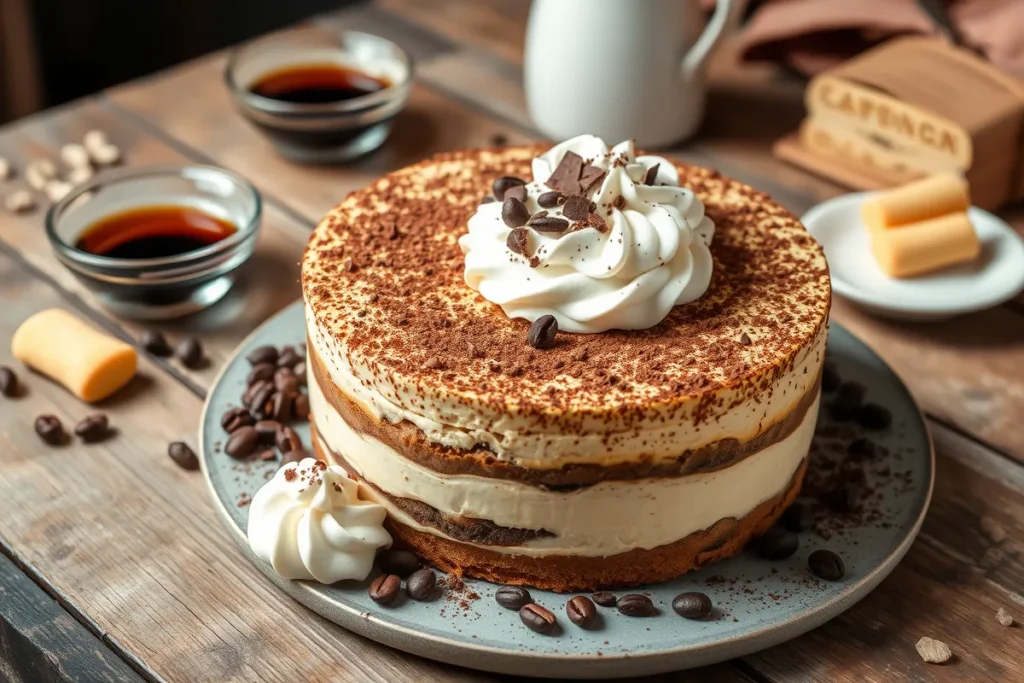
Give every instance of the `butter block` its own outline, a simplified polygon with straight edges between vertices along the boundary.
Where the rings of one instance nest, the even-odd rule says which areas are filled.
[[[12,337],[12,353],[19,361],[58,382],[85,402],[97,402],[107,397],[126,384],[134,376],[137,366],[137,354],[132,346],[96,330],[75,316],[61,309],[48,309],[35,314],[22,323]]]
[[[870,230],[891,229],[952,213],[966,211],[970,204],[968,185],[964,179],[954,173],[944,173],[931,176],[882,193],[862,204],[861,217]]]
[[[883,229],[871,231],[872,251],[879,266],[889,276],[897,278],[911,277],[955,264],[973,260],[980,254],[981,244],[965,212],[957,212],[931,219],[917,222],[893,230]]]

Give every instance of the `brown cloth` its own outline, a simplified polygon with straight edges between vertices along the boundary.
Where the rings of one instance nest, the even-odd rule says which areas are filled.
[[[742,58],[746,60],[779,62],[808,75],[817,74],[891,37],[909,34],[939,34],[936,24],[917,0],[766,0],[754,9],[739,37]],[[982,54],[1004,72],[1024,77],[1024,0],[954,0],[946,3],[946,9],[955,33],[964,45]],[[714,0],[701,0],[707,9],[714,6]]]

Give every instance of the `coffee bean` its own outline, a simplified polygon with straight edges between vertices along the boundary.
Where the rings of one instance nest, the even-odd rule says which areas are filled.
[[[526,228],[518,227],[510,231],[506,241],[506,247],[513,253],[519,255],[526,255],[529,249],[529,232]]]
[[[773,560],[781,560],[789,557],[795,553],[799,546],[799,539],[795,534],[788,531],[782,526],[774,526],[759,539],[757,543],[758,554],[764,559]]]
[[[15,396],[18,392],[18,376],[8,367],[4,366],[0,366],[0,395],[10,398]]]
[[[496,591],[495,598],[499,605],[510,610],[519,610],[532,601],[532,597],[527,589],[517,586],[503,586]]]
[[[278,368],[274,374],[273,379],[276,390],[293,396],[298,393],[299,387],[299,382],[292,369],[286,368]]]
[[[274,391],[273,383],[266,381],[259,383],[259,389],[255,391],[247,404],[249,411],[256,420],[265,419],[270,416],[272,406],[271,401]]]
[[[184,470],[194,471],[199,469],[199,461],[195,453],[186,443],[180,441],[176,441],[169,444],[168,449],[168,454],[172,461]]]
[[[863,401],[864,392],[864,388],[856,383],[849,382],[843,384],[839,387],[837,396],[832,401],[829,405],[829,410],[833,418],[839,421],[852,421],[856,418],[858,409]]]
[[[537,200],[539,205],[543,208],[549,209],[557,207],[565,202],[565,197],[562,193],[555,191],[541,193]]]
[[[645,595],[639,594],[628,594],[618,598],[616,605],[619,612],[625,615],[635,617],[647,617],[656,615],[657,611],[650,598]]]
[[[156,330],[144,330],[139,339],[140,346],[148,353],[154,356],[165,357],[171,355],[172,351],[171,347],[163,333]]]
[[[401,579],[397,576],[393,574],[382,574],[375,578],[372,582],[369,588],[369,597],[379,604],[385,605],[391,603],[397,596],[401,587]]]
[[[679,615],[688,619],[704,619],[712,615],[713,608],[712,601],[706,594],[699,592],[688,592],[677,595],[673,600],[672,605],[674,611]]]
[[[205,364],[205,357],[201,343],[194,337],[188,337],[180,342],[176,348],[175,353],[180,362],[186,367],[192,369],[197,369],[201,367]]]
[[[97,413],[86,417],[75,425],[74,430],[75,435],[87,443],[92,443],[100,441],[107,437],[110,433],[108,415],[101,413]]]
[[[527,627],[536,632],[544,634],[548,633],[554,628],[555,622],[555,616],[550,611],[543,607],[534,603],[530,603],[525,605],[519,610],[519,614],[522,621]]]
[[[275,420],[284,423],[291,421],[292,417],[292,411],[295,394],[278,391],[273,394],[272,398],[271,417]]]
[[[254,366],[265,363],[276,365],[278,354],[277,348],[271,345],[264,345],[252,350],[246,357],[249,363]]]
[[[260,381],[271,380],[274,376],[276,368],[273,364],[267,363],[260,363],[253,366],[245,382],[250,385]]]
[[[262,390],[264,386],[270,386],[273,390],[273,383],[269,380],[260,380],[248,386],[241,396],[242,404],[249,405],[256,393]]]
[[[436,584],[436,576],[432,570],[427,568],[422,568],[412,573],[408,578],[406,584],[406,591],[410,598],[421,601],[429,598],[433,592]]]
[[[808,564],[811,571],[818,577],[828,581],[839,581],[844,577],[846,572],[845,565],[841,557],[832,551],[825,549],[820,549],[811,553],[808,559]]]
[[[887,429],[892,423],[892,416],[890,411],[883,406],[872,403],[867,403],[862,405],[858,408],[856,418],[860,425],[866,429],[874,431]]]
[[[558,331],[558,324],[556,318],[551,315],[544,315],[534,321],[530,326],[527,337],[528,343],[533,347],[539,349],[547,349],[552,347]]]
[[[503,201],[501,214],[503,222],[510,228],[517,228],[525,225],[530,218],[531,214],[522,201],[514,198],[509,198]]]
[[[250,426],[244,426],[233,432],[228,439],[224,447],[224,452],[231,457],[237,459],[241,459],[250,455],[255,448],[259,440],[259,435],[254,427]]]
[[[300,451],[304,450],[301,438],[295,430],[288,426],[283,426],[277,433],[275,437],[275,444],[280,452],[285,455],[291,452]]]
[[[56,416],[47,414],[38,416],[35,420],[34,424],[34,428],[38,436],[46,443],[50,445],[60,445],[65,441],[66,435],[62,423]]]
[[[305,361],[301,361],[294,366],[293,372],[300,386],[305,386],[307,383],[307,367]]]
[[[300,447],[299,449],[293,450],[283,454],[281,462],[282,466],[293,463],[299,463],[303,460],[312,456]]]
[[[531,218],[528,224],[529,227],[540,232],[561,233],[568,229],[569,223],[564,219],[548,216],[546,217],[539,217]]]
[[[278,431],[284,426],[276,420],[267,419],[256,422],[254,426],[259,438],[259,443],[264,444],[274,444]]]
[[[841,377],[833,367],[826,363],[822,370],[821,383],[822,392],[829,393],[836,391],[841,386]]]
[[[612,607],[616,605],[616,598],[613,593],[601,591],[603,592],[597,592],[592,594],[593,601],[599,605],[606,607]]]
[[[231,433],[244,426],[248,426],[253,424],[253,419],[249,412],[246,408],[236,407],[228,410],[221,416],[221,424],[227,433]]]
[[[495,180],[492,186],[492,190],[494,197],[499,201],[505,200],[506,191],[514,187],[521,187],[525,186],[525,181],[517,177],[509,176],[504,176]]]
[[[871,458],[875,457],[877,450],[874,442],[867,438],[859,438],[850,443],[847,450],[849,455],[855,457]]]
[[[281,347],[277,361],[277,365],[279,368],[284,367],[292,368],[297,364],[302,361],[303,358],[294,346],[289,345]]]
[[[404,578],[408,576],[420,568],[420,561],[414,553],[404,550],[390,549],[381,552],[377,558],[378,567],[385,573],[394,574]]]
[[[584,596],[575,596],[568,601],[566,605],[566,612],[571,622],[582,628],[587,628],[592,625],[597,615],[596,607],[590,599]]]
[[[825,503],[833,511],[837,513],[848,513],[852,511],[854,507],[856,498],[856,493],[851,485],[847,484],[840,484],[835,488],[825,493],[824,498]]]

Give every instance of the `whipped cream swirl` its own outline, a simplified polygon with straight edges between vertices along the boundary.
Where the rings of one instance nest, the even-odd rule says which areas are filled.
[[[690,189],[680,187],[675,164],[660,156],[636,156],[631,139],[609,150],[601,139],[586,134],[563,142],[532,161],[533,182],[527,183],[524,203],[531,216],[546,210],[548,217],[563,217],[563,205],[545,209],[538,202],[539,195],[557,189],[547,185],[568,151],[605,173],[583,193],[597,206],[591,211],[602,220],[572,221],[563,233],[544,232],[528,227],[525,253],[517,254],[507,245],[512,228],[502,220],[502,201],[482,204],[468,222],[468,232],[458,240],[465,257],[465,282],[502,308],[509,317],[533,320],[551,313],[557,320],[561,330],[577,333],[596,333],[614,329],[646,329],[662,321],[674,306],[691,302],[704,294],[711,279],[712,259],[709,247],[715,229],[701,202]]]
[[[382,525],[387,512],[381,505],[358,499],[358,485],[343,469],[312,458],[305,458],[300,463],[282,467],[254,496],[249,509],[248,536],[251,548],[256,555],[271,564],[278,574],[287,579],[315,580],[326,585],[348,579],[363,580],[370,573],[377,548],[391,545],[391,537]]]

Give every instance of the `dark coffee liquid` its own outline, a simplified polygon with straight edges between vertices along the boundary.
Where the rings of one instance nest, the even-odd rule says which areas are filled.
[[[254,94],[273,99],[296,104],[325,104],[345,101],[377,92],[390,86],[387,80],[373,76],[358,70],[337,64],[325,63],[292,66],[265,74],[255,81],[249,88]]]
[[[149,259],[178,255],[208,246],[228,237],[238,231],[234,224],[190,206],[167,205],[144,207],[109,216],[89,226],[76,241],[75,248],[91,254],[113,258],[134,259]]]

